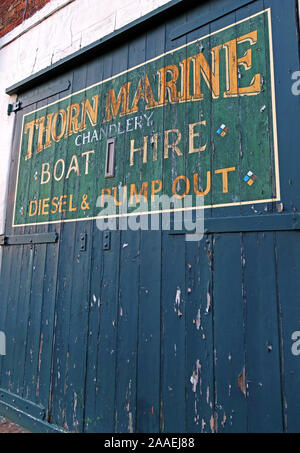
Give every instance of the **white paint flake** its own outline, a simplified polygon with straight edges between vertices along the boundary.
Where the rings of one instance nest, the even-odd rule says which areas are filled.
[[[192,377],[191,375],[190,381],[193,387],[192,390],[194,393],[196,392],[199,379],[199,370],[201,370],[201,365],[199,359],[197,359],[196,364],[196,368],[193,372]]]

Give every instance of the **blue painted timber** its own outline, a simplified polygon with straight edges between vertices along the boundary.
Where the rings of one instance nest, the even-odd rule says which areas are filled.
[[[299,131],[300,100],[291,93],[291,72],[299,70],[299,33],[297,0],[286,0],[283,9],[281,0],[212,0],[205,2],[171,2],[160,9],[160,15],[152,14],[51,67],[8,89],[7,93],[19,95],[24,108],[16,112],[5,237],[1,241],[3,249],[0,295],[0,328],[7,336],[7,356],[0,356],[0,414],[6,415],[33,431],[48,432],[137,432],[223,433],[300,432],[300,357],[292,353],[292,334],[300,330],[300,250]],[[185,231],[112,231],[108,248],[103,250],[103,234],[92,221],[11,228],[22,120],[24,114],[119,73],[216,30],[248,17],[270,7],[272,15],[276,100],[278,126],[281,202],[211,209],[206,210],[204,238],[197,242],[185,242]],[[176,127],[173,106],[168,105],[161,112],[161,130]],[[238,109],[232,112],[243,134],[243,115],[251,114]],[[82,233],[87,238],[85,250],[80,250]],[[57,242],[44,235],[57,233]],[[186,105],[185,116],[189,116],[191,105]],[[55,153],[60,156],[61,149],[57,143]],[[239,141],[238,128],[232,132]],[[211,116],[215,115],[215,107],[211,105]],[[125,159],[118,163],[125,169]]]

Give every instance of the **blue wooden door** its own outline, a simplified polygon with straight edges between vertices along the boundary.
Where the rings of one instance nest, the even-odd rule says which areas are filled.
[[[73,69],[19,95],[23,107],[16,115],[9,188],[6,233],[1,272],[0,330],[6,334],[6,356],[0,356],[0,411],[20,420],[32,430],[60,429],[82,432],[299,432],[299,397],[300,361],[296,344],[300,330],[299,283],[299,208],[298,171],[300,167],[297,138],[300,109],[299,98],[292,93],[292,74],[299,66],[297,1],[287,0],[283,11],[280,0],[231,1],[221,0],[206,2],[162,17],[121,42],[117,42]],[[46,223],[12,227],[13,221],[22,121],[25,115],[52,104],[72,94],[117,75],[196,40],[206,46],[205,35],[213,42],[217,31],[248,20],[249,28],[258,14],[269,10],[271,30],[274,70],[274,94],[278,135],[278,167],[280,179],[280,197],[275,201],[239,203],[205,209],[205,236],[199,241],[186,241],[185,231],[147,231],[119,230],[108,233],[98,230],[96,220]],[[271,131],[268,114],[269,104],[262,104],[256,112],[248,110],[240,99],[221,112],[212,99],[208,104],[194,103],[200,116],[208,112],[210,122],[221,115],[222,124],[233,124],[224,140],[232,140],[232,147],[239,143],[246,158],[256,155],[260,140],[248,128],[249,119],[266,115],[264,134]],[[176,111],[172,105],[163,107],[161,118],[161,131],[175,128]],[[217,131],[211,129],[209,138],[212,160],[214,156]],[[253,140],[257,145],[245,147],[243,140]],[[269,80],[261,82],[262,92],[268,89]],[[274,135],[270,135],[270,149],[274,147]],[[183,124],[188,124],[189,106]],[[55,150],[58,159],[60,150],[58,146]]]

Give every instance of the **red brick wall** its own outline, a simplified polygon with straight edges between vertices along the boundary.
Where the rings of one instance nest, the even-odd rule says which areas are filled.
[[[20,24],[26,19],[32,16],[36,12],[49,2],[51,0],[26,0],[6,0],[0,0],[0,38]]]

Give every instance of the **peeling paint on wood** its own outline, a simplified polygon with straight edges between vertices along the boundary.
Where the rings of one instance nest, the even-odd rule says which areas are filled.
[[[4,249],[1,279],[0,330],[8,334],[7,355],[0,360],[0,387],[44,407],[47,421],[73,432],[255,432],[265,429],[271,432],[300,431],[298,412],[300,401],[296,378],[300,371],[297,360],[290,353],[290,327],[299,317],[299,259],[300,251],[298,233],[293,231],[206,233],[202,241],[187,243],[182,235],[169,235],[167,231],[111,231],[111,250],[102,251],[103,234],[92,221],[19,227],[14,232],[11,227],[17,168],[12,164],[8,203],[7,234],[24,234],[58,232],[60,240],[55,244],[19,245]],[[164,130],[174,130],[188,118],[231,126],[224,137],[208,126],[212,153],[205,163],[219,169],[225,160],[229,169],[233,157],[237,158],[238,166],[254,173],[266,151],[269,157],[262,163],[274,191],[272,152],[271,101],[264,93],[258,103],[241,98],[227,99],[227,109],[213,99],[203,74],[200,82],[207,102],[181,102],[179,111],[174,102],[156,109],[158,141],[164,138]],[[284,69],[298,66],[298,41],[295,11],[288,7],[282,16],[282,2],[271,0],[274,37],[276,82],[283,88],[277,99],[281,141],[284,136],[293,166],[287,162],[282,174],[283,201],[278,204],[264,203],[206,209],[206,217],[212,222],[224,218],[235,227],[235,219],[252,215],[262,228],[266,216],[297,212],[300,198],[296,184],[300,159],[297,149],[296,121],[300,114],[300,103],[290,96],[288,115],[283,94],[291,91]],[[87,62],[67,75],[73,84],[68,94],[113,77],[141,64],[135,83],[145,71],[144,62],[253,15],[264,9],[264,1],[257,0],[200,28],[172,41],[168,37],[175,26],[185,25],[196,15],[202,17],[213,10],[214,2],[202,3],[156,27]],[[126,137],[119,135],[117,163],[124,184],[132,180],[142,183],[142,167],[126,166]],[[173,146],[164,162],[165,173],[177,178],[187,169],[188,139],[181,142],[183,156],[177,155]],[[32,112],[30,106],[16,113],[16,134],[13,145],[13,162],[17,162],[17,152],[23,114]],[[203,151],[192,153],[193,164],[188,170],[202,172],[205,156]],[[257,180],[251,186],[242,180],[236,186],[250,201],[253,189],[262,188]],[[219,190],[210,190],[207,199],[212,206],[218,197],[233,196],[222,192],[222,176],[214,175],[219,178]],[[60,100],[60,95],[47,98],[47,84],[44,85],[46,99],[34,105],[34,111]],[[250,73],[240,64],[238,69],[240,86],[252,83],[246,79]],[[160,174],[153,161],[148,163],[150,180],[158,180]],[[212,62],[211,46],[203,40],[203,49],[209,68]],[[87,250],[83,253],[79,251],[80,234],[87,234]],[[249,48],[249,39],[240,44],[238,58],[243,58]],[[262,150],[262,134],[268,148],[256,158],[247,149]],[[138,127],[133,136],[137,146],[143,142],[143,132]],[[148,154],[155,149],[156,138],[150,130]],[[249,118],[259,117],[255,133],[249,129]],[[260,32],[267,41],[268,22],[264,21]],[[263,77],[262,90],[269,90],[270,77]],[[86,180],[87,189],[96,194],[96,185]],[[71,183],[70,187],[77,195],[83,187]],[[237,36],[227,27],[228,39],[235,40]],[[54,144],[55,155],[60,156],[62,151],[58,144]],[[268,72],[265,56],[262,60],[263,72]],[[253,21],[247,24],[245,33],[252,30]],[[101,158],[100,147],[95,147],[97,159]],[[214,33],[209,44],[218,44]],[[283,34],[289,51],[279,39]],[[113,84],[117,96],[119,87],[116,80]],[[182,62],[189,55],[182,49]],[[201,136],[194,135],[194,148]],[[35,196],[43,195],[41,186]],[[165,90],[168,97],[172,84]],[[223,6],[229,2],[218,0]]]

